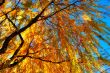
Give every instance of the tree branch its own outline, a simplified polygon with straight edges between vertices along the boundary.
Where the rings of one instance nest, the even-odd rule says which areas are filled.
[[[16,8],[20,2],[22,0],[19,0],[13,9],[6,13],[4,14],[7,14],[11,12],[16,9]],[[2,14],[0,17],[3,16]]]
[[[24,27],[17,31],[13,32],[10,36],[6,38],[1,49],[0,50],[0,54],[6,53],[5,52],[7,49],[8,44],[11,39],[15,36],[19,34],[24,31],[37,21],[38,21],[39,18],[43,13],[48,6],[52,3],[54,2],[52,1],[39,13],[41,14],[39,14],[34,18],[30,21],[28,25]]]
[[[25,59],[29,53],[29,50],[30,44],[27,50],[26,55],[22,56],[23,57],[19,60],[15,60],[14,63],[11,64],[12,60],[13,62],[13,57],[12,59],[7,61],[7,63],[2,63],[2,66],[0,66],[0,70],[7,68],[13,67],[17,65]]]
[[[74,2],[75,3],[70,4],[63,8],[49,15],[45,17],[44,15],[43,18],[42,18],[37,21],[44,20],[51,17],[56,14],[63,10],[64,10],[73,5],[75,6],[76,3],[81,1],[78,0]]]
[[[21,43],[14,53],[12,57],[10,59],[12,60],[13,59],[16,54],[17,56],[17,54],[22,46],[23,46],[24,41],[20,33],[19,32],[19,36],[21,40]],[[11,21],[11,23],[14,27],[17,31],[18,29],[15,24],[16,23],[13,23],[11,19],[7,16],[8,15],[3,12],[6,17],[6,20],[7,18],[10,23]]]
[[[24,56],[28,57],[32,59],[37,59],[45,62],[56,63],[56,64],[65,62],[69,62],[71,60],[67,59],[69,60],[56,61],[57,62],[54,61],[42,59],[42,57],[34,57],[30,56],[26,55],[28,56],[24,55],[20,55],[16,57],[24,57]]]

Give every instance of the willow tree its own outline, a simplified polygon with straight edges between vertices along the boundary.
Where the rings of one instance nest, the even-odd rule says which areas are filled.
[[[99,52],[98,49],[103,49],[100,44],[101,43],[97,40],[99,39],[110,45],[110,39],[109,34],[110,28],[103,21],[104,16],[108,16],[110,12],[106,12],[110,9],[105,4],[104,6],[99,3],[98,4],[98,0],[0,0],[0,71],[5,73],[9,72],[28,73],[83,73],[88,72],[93,73],[97,71],[104,72],[104,70],[100,67],[104,64],[110,64],[109,61],[103,58],[102,57]]]

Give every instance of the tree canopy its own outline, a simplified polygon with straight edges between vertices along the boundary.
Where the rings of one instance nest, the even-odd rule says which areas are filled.
[[[101,40],[110,45],[110,33],[110,29],[103,20],[105,18],[110,16],[110,10],[109,6],[105,5],[102,5],[99,0],[0,0],[0,72],[5,73],[14,73],[65,73],[86,73],[105,72],[103,68],[101,67],[105,64],[110,65],[110,61],[102,57],[98,49],[100,48],[104,52],[104,48],[101,46],[104,44],[100,44],[99,40]],[[107,52],[103,53],[108,55],[106,56],[110,56]]]

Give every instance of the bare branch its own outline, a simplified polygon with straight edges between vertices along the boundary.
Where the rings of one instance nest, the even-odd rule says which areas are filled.
[[[13,62],[14,57],[13,56],[11,60],[10,61],[9,59],[7,63],[2,63],[2,67],[1,65],[0,70],[7,68],[13,67],[17,65],[21,62],[27,57],[29,53],[29,49],[30,45],[27,47],[27,51],[25,55],[23,56],[22,57],[19,61],[18,59],[14,61],[15,62],[11,64],[12,60]]]
[[[20,33],[19,32],[19,36],[21,40],[21,43],[14,53],[12,57],[10,59],[12,60],[17,53],[18,53],[20,49],[23,45],[24,41]],[[12,24],[15,28],[17,31],[18,29],[15,24],[16,23],[13,23],[11,19],[7,16],[8,15],[3,12],[6,17],[7,20],[8,18],[8,21],[12,23]]]
[[[39,14],[34,18],[30,21],[28,25],[21,29],[12,33],[9,37],[7,37],[3,44],[2,48],[0,50],[0,54],[3,54],[7,49],[8,44],[11,39],[15,36],[19,34],[24,31],[37,21],[38,21],[39,17],[42,15],[45,10],[53,1],[52,1],[39,13],[41,14]]]
[[[42,57],[34,57],[30,56],[26,55],[28,56],[24,55],[20,55],[16,57],[24,57],[24,56],[28,57],[32,59],[37,59],[45,62],[56,63],[57,64],[65,62],[69,62],[71,60],[67,59],[69,60],[56,61],[57,62],[54,61],[42,59]]]
[[[6,15],[11,12],[15,10],[20,2],[22,0],[19,0],[12,10],[8,11],[10,12],[5,13]],[[0,17],[3,16],[5,15],[1,15]],[[5,0],[3,0],[3,1],[4,1]]]
[[[44,20],[53,16],[63,10],[64,10],[73,5],[73,6],[77,6],[75,5],[77,2],[81,2],[78,0],[74,2],[75,3],[70,4],[63,8],[57,11],[56,11],[53,13],[45,17],[44,15],[41,19],[40,19],[37,21]]]
[[[6,19],[6,18],[0,22],[1,25]]]

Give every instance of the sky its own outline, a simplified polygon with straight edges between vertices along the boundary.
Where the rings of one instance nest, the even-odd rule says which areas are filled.
[[[99,40],[100,43],[104,49],[108,52],[109,52],[110,55],[110,51],[107,49],[110,49],[110,45],[109,45],[101,40]],[[109,28],[110,26],[110,16],[104,16],[106,17],[101,19],[106,23],[106,24]],[[110,0],[100,0],[99,4],[110,6]],[[110,12],[110,8],[109,11],[107,12]],[[110,42],[109,39],[108,41]]]
[[[107,58],[105,59],[110,60],[110,57],[105,57],[110,54],[110,45],[109,45],[103,41],[101,40],[97,40],[101,43],[99,44],[105,49],[103,50],[99,48],[98,49],[103,58]],[[97,0],[100,1],[97,3],[104,6],[107,5],[105,6],[110,6],[110,0]],[[110,16],[106,16],[106,14],[104,18],[101,19],[106,23],[106,24],[109,28],[110,26]],[[110,68],[110,67],[106,65],[102,67],[106,68],[104,69]],[[70,0],[70,3],[72,3],[76,1],[77,0]],[[109,12],[110,12],[110,9],[108,9],[108,11],[108,12],[107,11],[104,12],[107,12],[108,13]],[[110,70],[107,70],[107,73],[110,73]],[[34,2],[36,0],[31,0]],[[97,72],[95,73],[99,73],[101,72]],[[106,53],[105,54],[105,55],[102,54]],[[103,11],[105,10],[101,10]],[[108,41],[110,41],[109,39]],[[109,31],[108,30],[108,32],[109,32]]]
[[[109,45],[105,42],[99,39],[98,42],[99,40],[100,44],[103,48],[104,49],[98,48],[99,52],[103,58],[104,58],[110,61],[110,45]],[[108,10],[106,11],[101,9],[101,11],[105,11],[105,12],[109,13],[109,15],[109,16],[107,15],[103,15],[106,17],[100,19],[102,20],[106,23],[107,27],[110,27],[110,15],[109,11],[110,13],[110,8],[109,10],[110,6],[110,0],[98,0],[98,4],[105,6],[109,6]],[[100,68],[104,68],[102,69],[106,70],[106,73],[110,73],[110,66],[106,65],[104,65]],[[70,2],[73,2],[77,0],[75,0],[70,0]],[[101,73],[97,71],[96,73]],[[108,40],[109,41],[110,43],[110,40]],[[108,30],[108,32],[109,32],[109,31]],[[109,36],[109,35],[108,34],[108,36]]]
[[[101,40],[97,40],[99,41],[101,46],[105,49],[105,51],[99,48],[98,47],[100,54],[101,54],[105,53],[106,54],[101,56],[105,58],[107,58],[105,59],[110,60],[110,55],[109,57],[105,57],[110,54],[110,45],[109,45]],[[110,6],[110,0],[98,0],[101,2],[98,2],[98,4]],[[110,16],[104,16],[106,17],[101,19],[106,23],[106,24],[109,28],[110,26]],[[106,65],[102,67],[106,68],[104,69],[110,68],[110,67]],[[70,0],[70,2],[73,2],[77,0],[75,0]],[[110,73],[110,70],[107,70],[107,73]],[[108,12],[110,12],[110,9],[108,9]],[[31,0],[34,2],[36,0]],[[97,72],[95,73],[99,73],[101,72]],[[110,40],[108,40],[109,41],[110,43]],[[34,9],[34,11],[35,11],[35,10]],[[106,12],[107,12],[107,11],[106,10]]]
[[[110,61],[110,45],[109,45],[101,40],[99,40],[100,44],[104,49],[105,50],[103,50],[99,48],[99,51],[103,58],[104,58]],[[104,16],[106,17],[101,19],[106,23],[106,24],[109,28],[110,26],[110,16]],[[99,4],[110,6],[110,0],[100,0]],[[105,65],[101,68],[104,68],[106,71],[106,73],[110,73],[110,68],[109,70],[110,66],[106,65]],[[110,12],[110,9],[107,11]],[[101,72],[97,72],[95,73],[99,73]],[[110,40],[108,40],[109,41],[110,43]]]

